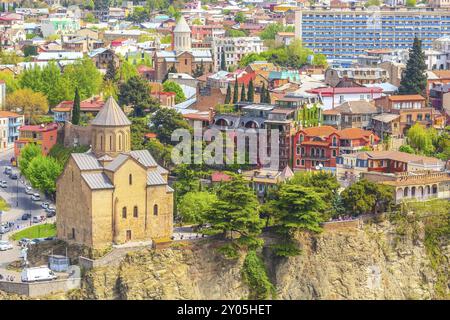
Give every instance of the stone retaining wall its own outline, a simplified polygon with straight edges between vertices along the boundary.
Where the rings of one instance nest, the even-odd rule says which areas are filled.
[[[68,278],[70,279],[65,279],[49,281],[36,282],[28,283],[20,282],[16,282],[0,281],[0,290],[10,293],[35,297],[43,296],[58,292],[63,292],[80,287],[81,278]]]

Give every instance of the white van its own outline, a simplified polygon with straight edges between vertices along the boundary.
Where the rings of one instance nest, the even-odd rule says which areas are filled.
[[[57,279],[57,276],[49,268],[45,266],[40,266],[42,267],[24,268],[21,274],[21,278],[22,282],[46,281]]]

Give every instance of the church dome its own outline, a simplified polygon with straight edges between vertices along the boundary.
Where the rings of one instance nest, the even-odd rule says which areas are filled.
[[[185,16],[181,16],[181,17],[177,23],[174,29],[174,33],[190,33],[191,31],[191,30],[184,17]]]
[[[119,106],[112,96],[110,96],[95,118],[92,120],[91,124],[97,126],[131,126],[131,121],[127,117],[123,111]]]

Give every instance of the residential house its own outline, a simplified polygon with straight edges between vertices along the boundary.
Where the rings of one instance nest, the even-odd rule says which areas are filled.
[[[19,132],[18,128],[24,124],[24,116],[13,112],[5,111],[0,111],[0,152],[14,147],[14,142],[19,138]]]
[[[377,87],[370,88],[362,86],[363,87],[343,87],[339,88],[329,87],[316,88],[306,91],[309,93],[316,94],[320,96],[325,110],[333,109],[338,106],[345,102],[352,101],[360,101],[364,100],[368,101],[376,99],[382,97],[382,89]]]
[[[242,175],[243,179],[249,182],[250,187],[255,191],[260,201],[264,201],[268,191],[277,189],[281,183],[285,182],[292,178],[294,174],[290,167],[286,166],[283,170],[274,170],[267,168],[260,168],[243,172]]]
[[[358,84],[362,85],[367,84],[382,83],[388,81],[389,75],[385,69],[379,68],[365,68],[328,68],[325,72],[325,83],[333,87],[337,85],[341,80],[346,79],[352,80]]]
[[[51,110],[53,114],[55,122],[59,123],[63,123],[66,121],[72,121],[73,100],[68,100],[61,102]],[[80,115],[89,115],[93,117],[99,112],[104,105],[104,101],[99,97],[94,97],[87,99],[80,102]]]
[[[19,127],[19,135],[18,139],[14,143],[14,150],[15,158],[18,159],[21,149],[30,143],[34,143],[40,146],[43,154],[47,155],[52,147],[56,144],[57,140],[57,133],[58,125],[55,123],[49,123],[51,124],[31,125],[26,125]]]
[[[358,128],[367,130],[372,128],[372,117],[378,113],[378,110],[372,101],[361,100],[359,101],[347,101],[333,109],[325,110],[323,113],[323,124],[333,126],[339,130],[347,128]]]

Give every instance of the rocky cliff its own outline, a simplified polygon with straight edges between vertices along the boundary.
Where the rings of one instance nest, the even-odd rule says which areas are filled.
[[[424,243],[423,229],[415,228],[413,234],[399,230],[399,226],[385,221],[377,224],[373,223],[356,226],[343,226],[338,224],[327,227],[323,233],[313,236],[301,233],[298,239],[301,243],[302,253],[298,257],[284,258],[275,257],[267,244],[262,251],[262,256],[267,268],[268,274],[277,291],[276,299],[428,299],[448,297],[449,287],[448,266],[450,251],[447,240],[439,249],[439,263],[430,259],[430,254]],[[248,297],[250,291],[242,278],[242,268],[243,258],[232,260],[225,259],[216,251],[218,243],[204,241],[193,245],[181,246],[158,250],[142,250],[131,253],[115,265],[102,266],[86,272],[81,289],[70,293],[71,299],[239,299]],[[270,236],[265,243],[271,242]]]

